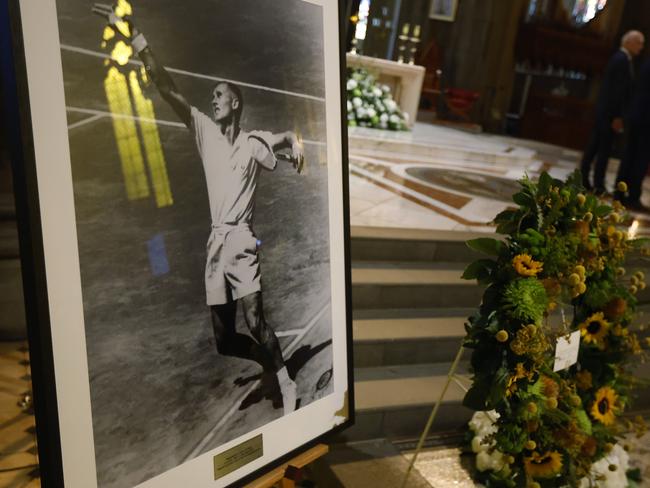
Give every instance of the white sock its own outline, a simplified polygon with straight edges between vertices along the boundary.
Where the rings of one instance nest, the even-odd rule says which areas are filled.
[[[277,376],[277,377],[280,384],[285,384],[291,381],[292,381],[289,376],[288,371],[286,367],[286,365],[276,372]]]

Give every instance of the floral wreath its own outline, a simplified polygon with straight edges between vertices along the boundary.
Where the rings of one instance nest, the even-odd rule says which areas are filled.
[[[619,201],[609,206],[582,188],[580,174],[576,172],[564,182],[542,173],[537,184],[526,177],[520,181],[521,190],[512,197],[518,208],[505,210],[496,217],[497,232],[506,236],[505,240],[482,238],[467,241],[470,248],[494,257],[476,261],[468,266],[462,277],[487,285],[479,311],[467,320],[464,346],[472,349],[471,363],[473,382],[464,399],[464,405],[478,411],[470,425],[471,450],[476,454],[477,480],[489,487],[560,487],[599,486],[598,466],[618,453],[617,439],[629,432],[643,433],[645,426],[640,418],[631,420],[622,416],[638,383],[631,373],[632,362],[638,362],[649,339],[642,343],[632,327],[638,292],[646,287],[644,272],[628,273],[623,265],[633,257],[640,260],[649,255],[648,240],[635,238],[625,225],[630,221]],[[574,339],[580,338],[577,360],[563,369],[556,366],[556,341],[573,332]],[[612,473],[628,467],[622,462],[609,465]],[[620,183],[618,190],[627,191],[626,184]]]

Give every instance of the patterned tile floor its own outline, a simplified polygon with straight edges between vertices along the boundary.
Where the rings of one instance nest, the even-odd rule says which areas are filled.
[[[579,152],[537,142],[484,134],[476,134],[429,124],[417,123],[412,132],[395,132],[356,128],[350,131],[350,203],[351,221],[353,225],[492,232],[490,222],[497,213],[511,205],[511,196],[517,189],[516,181],[526,174],[535,179],[542,171],[548,171],[553,177],[564,178],[576,169],[580,156]],[[650,232],[650,215],[634,214],[640,234]],[[608,188],[613,188],[618,161],[612,159],[607,177]],[[650,205],[650,182],[647,186],[645,203]]]

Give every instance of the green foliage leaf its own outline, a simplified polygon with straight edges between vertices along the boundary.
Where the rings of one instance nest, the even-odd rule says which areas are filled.
[[[482,259],[474,262],[467,266],[461,278],[468,280],[472,280],[476,279],[480,284],[484,284],[490,282],[491,276],[496,268],[497,264],[495,261],[487,259]]]
[[[489,394],[490,389],[488,384],[484,383],[475,383],[468,391],[465,396],[462,403],[464,406],[473,410],[480,411],[486,410],[486,404],[487,398]]]
[[[533,196],[525,192],[520,192],[513,195],[513,201],[522,207],[532,207],[536,204]]]
[[[493,379],[494,383],[492,384],[488,398],[488,404],[493,408],[505,397],[507,381],[509,376],[509,369],[505,366],[501,366],[494,375]]]
[[[476,251],[486,254],[491,255],[498,256],[504,248],[504,243],[498,239],[490,238],[479,238],[475,239],[469,240],[466,243],[468,247]]]
[[[553,180],[547,172],[543,172],[539,177],[538,188],[538,194],[543,195],[547,194],[553,182]]]
[[[612,207],[608,205],[600,205],[595,208],[593,212],[594,216],[599,217],[603,217],[607,215],[612,211]]]

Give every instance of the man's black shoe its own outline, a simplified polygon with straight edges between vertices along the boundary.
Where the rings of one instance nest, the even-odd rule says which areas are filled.
[[[606,188],[602,187],[595,187],[593,191],[594,194],[600,197],[603,197],[608,196],[608,192],[607,192]]]

